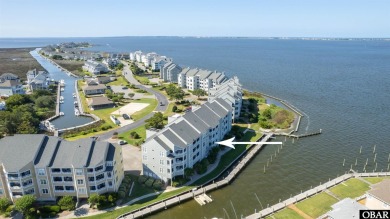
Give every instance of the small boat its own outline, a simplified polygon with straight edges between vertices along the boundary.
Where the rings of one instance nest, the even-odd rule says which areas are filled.
[[[78,109],[75,109],[75,115],[78,116],[80,115],[80,113]]]
[[[62,100],[60,100],[60,104],[63,104],[65,102]]]
[[[64,100],[64,97],[62,96],[60,96],[60,100]]]
[[[64,112],[60,112],[59,114],[60,116],[64,116]]]
[[[76,93],[73,93],[73,97],[76,97]]]
[[[61,90],[62,93],[64,90],[64,88],[59,89]]]
[[[74,101],[74,105],[78,105],[78,102],[76,101]]]

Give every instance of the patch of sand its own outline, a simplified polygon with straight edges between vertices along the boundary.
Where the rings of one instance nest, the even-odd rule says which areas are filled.
[[[125,113],[129,115],[131,115],[138,111],[142,110],[143,109],[149,105],[148,103],[130,103],[126,105],[111,113],[111,114],[116,115],[121,115]]]

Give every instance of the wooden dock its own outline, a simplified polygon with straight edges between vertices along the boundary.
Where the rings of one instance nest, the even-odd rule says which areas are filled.
[[[301,134],[297,135],[291,134],[280,134],[288,137],[296,138],[296,139],[312,136],[322,134],[322,129],[318,130],[320,131],[309,133]]]
[[[228,176],[221,180],[210,184],[205,186],[201,186],[193,189],[189,191],[183,192],[174,197],[168,198],[148,205],[140,209],[134,210],[124,214],[120,215],[117,219],[126,218],[136,218],[143,217],[168,208],[168,207],[176,205],[180,203],[185,200],[194,199],[200,204],[197,200],[201,200],[202,204],[200,205],[205,205],[205,202],[209,203],[213,200],[210,197],[206,196],[206,192],[214,190],[227,185],[232,182],[235,178],[240,172],[249,162],[266,144],[253,144],[250,151],[244,155],[244,158],[234,167],[232,171],[228,173]],[[270,133],[262,136],[258,141],[263,142],[268,142],[274,134]],[[212,181],[220,177],[219,175],[210,181]],[[236,158],[239,159],[240,157]]]

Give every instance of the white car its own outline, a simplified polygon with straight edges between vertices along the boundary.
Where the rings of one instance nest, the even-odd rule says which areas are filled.
[[[127,142],[123,140],[119,140],[118,143],[119,145],[123,145],[128,143]]]

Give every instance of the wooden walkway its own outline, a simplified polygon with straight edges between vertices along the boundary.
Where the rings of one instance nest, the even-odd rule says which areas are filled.
[[[348,173],[327,182],[314,188],[308,190],[295,196],[274,205],[264,209],[259,212],[253,214],[246,217],[244,218],[251,219],[255,219],[265,217],[270,215],[285,208],[285,207],[296,203],[323,191],[327,190],[327,189],[345,181],[351,178],[358,177],[371,177],[386,176],[390,176],[390,172],[377,172],[375,173]]]
[[[308,133],[296,135],[292,134],[280,134],[282,135],[290,137],[297,138],[297,139],[311,136],[322,134],[322,130],[321,129],[317,132]]]
[[[266,144],[257,145],[259,144],[252,144],[252,148],[238,164],[238,165],[234,167],[233,171],[229,172],[228,176],[221,180],[203,187],[202,186],[195,188],[190,191],[187,191],[177,195],[177,196],[165,199],[161,201],[153,203],[140,209],[129,212],[117,217],[118,219],[123,218],[135,218],[142,217],[146,215],[152,214],[155,212],[163,210],[180,203],[185,200],[192,199],[205,193],[219,188],[220,187],[227,185],[233,180],[246,165]],[[273,135],[272,133],[266,135],[261,137],[258,141],[263,142],[268,142]]]

